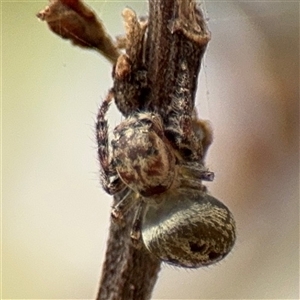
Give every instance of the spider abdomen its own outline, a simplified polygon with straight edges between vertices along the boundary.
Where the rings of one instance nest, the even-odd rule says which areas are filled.
[[[167,192],[161,196],[162,200],[159,204],[153,205],[148,204],[148,206],[144,216],[142,228],[142,235],[143,241],[147,249],[161,260],[174,265],[182,267],[195,268],[209,265],[217,262],[224,258],[230,251],[234,244],[236,236],[235,231],[235,222],[231,213],[225,205],[213,197],[199,190],[179,188],[174,194]]]

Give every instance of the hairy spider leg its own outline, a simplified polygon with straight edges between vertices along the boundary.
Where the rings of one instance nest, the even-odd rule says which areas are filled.
[[[180,170],[183,176],[191,177],[193,179],[207,181],[213,181],[214,179],[214,172],[208,171],[201,162],[195,162],[191,163],[187,163],[183,164],[180,166]]]
[[[142,243],[142,226],[144,214],[146,206],[146,204],[141,198],[140,200],[140,204],[139,202],[138,207],[135,214],[133,224],[130,235],[133,245],[138,248],[141,247]]]
[[[103,188],[108,194],[113,195],[119,192],[126,187],[119,177],[116,170],[113,166],[112,161],[109,154],[109,149],[108,126],[108,122],[106,119],[106,115],[108,111],[111,102],[114,97],[114,94],[111,89],[108,94],[102,103],[99,109],[97,117],[96,128],[96,135],[98,147],[98,156],[101,168],[100,169],[100,181]],[[111,177],[115,177],[111,183]]]
[[[137,198],[137,193],[130,189],[131,188],[126,188],[127,190],[126,194],[123,197],[117,204],[112,207],[111,215],[114,220],[118,222],[118,221],[122,220],[125,214],[136,204]]]

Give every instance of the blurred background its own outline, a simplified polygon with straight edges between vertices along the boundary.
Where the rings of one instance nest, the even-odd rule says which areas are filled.
[[[2,224],[2,298],[50,299],[92,299],[96,296],[107,238],[111,200],[102,190],[99,183],[99,164],[97,160],[94,125],[98,106],[112,84],[110,64],[96,53],[73,47],[49,31],[46,24],[38,21],[35,14],[47,5],[47,1],[2,1]],[[202,6],[207,16],[212,36],[205,58],[199,81],[197,108],[201,117],[212,122],[215,138],[207,157],[207,166],[216,173],[215,181],[208,184],[210,191],[230,208],[236,218],[238,234],[236,246],[230,255],[217,265],[197,270],[186,270],[164,265],[153,294],[155,299],[299,299],[299,2],[247,2],[205,1]],[[121,17],[122,9],[127,5],[142,15],[147,14],[147,1],[107,1],[87,1],[97,12],[113,36],[124,32]],[[112,108],[111,115],[111,129],[122,120],[120,115]]]

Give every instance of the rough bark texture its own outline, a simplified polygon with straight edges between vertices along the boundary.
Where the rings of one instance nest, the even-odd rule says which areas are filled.
[[[170,97],[176,90],[176,82],[182,70],[182,64],[185,63],[188,70],[189,92],[191,100],[190,106],[194,108],[194,102],[198,76],[203,55],[206,49],[207,44],[210,39],[210,34],[208,30],[202,12],[196,6],[195,1],[191,0],[170,0],[149,0],[149,25],[146,51],[147,53],[146,58],[148,73],[148,79],[151,86],[151,102],[154,107],[164,111],[171,101]]]
[[[160,267],[160,261],[154,257],[145,249],[136,249],[132,244],[130,236],[134,214],[134,208],[125,217],[122,225],[111,222],[109,236],[106,253],[105,261],[103,265],[102,275],[100,283],[100,288],[98,293],[97,300],[126,300],[139,300],[150,299],[153,288],[155,284]],[[114,204],[120,200],[116,197],[114,198]]]

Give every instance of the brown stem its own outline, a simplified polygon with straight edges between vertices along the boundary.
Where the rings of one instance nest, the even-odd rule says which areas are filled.
[[[144,248],[140,249],[135,248],[131,242],[130,235],[135,210],[134,208],[124,217],[124,221],[122,225],[111,222],[105,260],[102,271],[102,275],[100,283],[100,288],[97,296],[97,300],[141,300],[150,299],[153,288],[155,284],[160,267],[160,261],[154,257]],[[120,198],[114,197],[114,205],[118,202]]]
[[[191,100],[190,107],[193,111],[198,76],[203,55],[210,38],[210,33],[207,28],[206,23],[201,10],[197,8],[194,0],[174,0],[170,1],[166,0],[149,0],[149,23],[148,36],[146,50],[146,59],[148,72],[148,76],[151,92],[151,104],[159,111],[165,111],[171,100],[170,95],[174,94],[176,87],[175,83],[182,72],[182,66],[184,63],[188,71],[189,92]]]
[[[165,108],[170,101],[170,94],[174,93],[174,83],[181,72],[181,64],[183,60],[188,69],[189,91],[191,101],[190,106],[192,112],[194,105],[194,98],[196,90],[198,74],[200,69],[201,60],[210,37],[201,11],[197,10],[193,0],[149,0],[149,10],[148,31],[146,43],[146,66],[148,73],[147,75],[151,92],[150,107],[160,110]],[[136,209],[133,208],[125,218],[123,226],[111,223],[105,261],[103,267],[101,282],[97,300],[141,300],[150,299],[160,268],[160,262],[143,248],[139,250],[133,247],[130,237],[130,231],[132,227],[133,213]],[[120,200],[115,197],[114,204]]]
[[[201,60],[210,37],[201,11],[196,8],[194,0],[149,0],[149,18],[148,31],[146,39],[145,63],[147,71],[147,79],[150,92],[149,109],[154,109],[162,114],[171,101],[170,96],[176,92],[174,86],[184,71],[188,75],[185,79],[189,82],[187,94],[190,100],[189,109],[192,114],[197,83],[197,79],[200,68]],[[143,300],[150,299],[160,268],[161,262],[153,256],[144,248],[137,249],[132,244],[130,236],[135,209],[133,208],[124,218],[123,224],[116,224],[111,221],[107,248],[97,300]],[[107,33],[102,23],[91,9],[80,0],[49,0],[51,4],[37,14],[38,18],[45,20],[52,31],[64,39],[69,39],[75,45],[96,50],[105,56],[111,63],[116,63],[120,53],[113,41]],[[137,44],[138,49],[125,49],[129,53],[141,52],[141,45]],[[123,195],[114,196],[114,205],[118,202]]]

